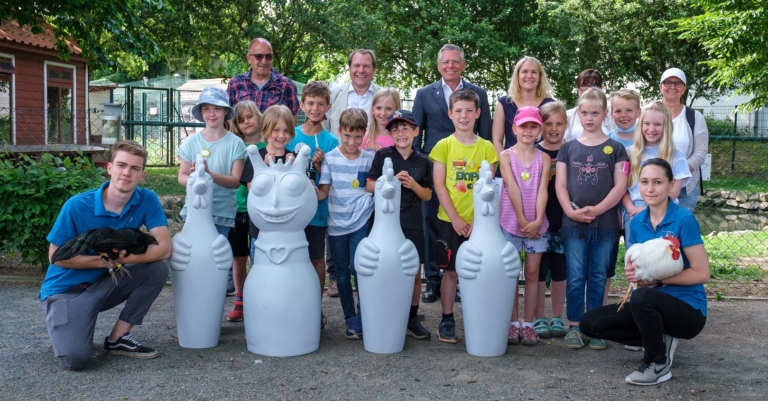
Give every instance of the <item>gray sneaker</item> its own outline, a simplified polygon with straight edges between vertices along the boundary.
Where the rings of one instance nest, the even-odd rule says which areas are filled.
[[[581,336],[580,330],[578,326],[572,326],[568,331],[567,335],[566,335],[564,340],[566,347],[573,349],[580,349],[584,347],[584,342]]]
[[[655,385],[669,380],[672,376],[668,363],[664,364],[649,363],[643,359],[642,365],[637,370],[626,377],[625,381],[630,384],[641,385]]]
[[[674,356],[674,353],[678,344],[678,339],[668,334],[664,334],[665,348],[665,355],[667,358],[667,365],[671,369]]]

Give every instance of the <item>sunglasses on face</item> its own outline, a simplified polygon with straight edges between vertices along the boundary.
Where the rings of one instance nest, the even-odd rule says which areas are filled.
[[[267,54],[248,54],[248,56],[254,58],[258,61],[262,61],[262,60],[266,59],[266,61],[272,61],[273,59],[273,54],[271,53]]]
[[[583,83],[579,85],[579,89],[585,90],[591,88],[601,88],[601,86],[597,84],[592,83],[592,84]]]
[[[673,86],[677,88],[680,88],[686,85],[681,81],[663,81],[662,84],[664,87],[668,88]]]

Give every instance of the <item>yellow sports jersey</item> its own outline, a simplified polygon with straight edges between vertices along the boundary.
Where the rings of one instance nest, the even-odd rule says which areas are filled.
[[[445,184],[452,203],[461,219],[467,222],[472,222],[474,218],[473,209],[473,198],[472,191],[474,184],[478,179],[480,167],[483,160],[495,166],[499,163],[495,149],[490,141],[478,137],[473,145],[463,145],[452,135],[439,141],[428,156],[432,161],[444,164],[446,172]],[[438,214],[438,218],[444,221],[451,222],[442,205],[440,205]]]

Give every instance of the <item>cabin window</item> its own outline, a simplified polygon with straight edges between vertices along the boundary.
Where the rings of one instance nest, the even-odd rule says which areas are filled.
[[[11,135],[13,124],[13,89],[14,91],[12,75],[16,73],[12,59],[0,57],[0,144],[6,144],[11,142]]]
[[[47,65],[47,129],[47,143],[72,143],[74,135],[73,113],[74,105],[73,86],[74,88],[74,69],[66,67]]]

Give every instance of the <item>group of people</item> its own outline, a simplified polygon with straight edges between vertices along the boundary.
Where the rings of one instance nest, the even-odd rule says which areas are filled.
[[[454,303],[460,300],[453,256],[473,232],[472,188],[483,160],[494,166],[501,194],[499,230],[525,256],[523,321],[519,320],[517,296],[509,330],[509,344],[535,345],[539,338],[563,337],[567,348],[584,348],[586,335],[591,349],[606,349],[606,339],[643,351],[642,365],[625,381],[646,386],[668,380],[677,340],[694,338],[703,328],[706,318],[706,299],[703,287],[709,277],[709,263],[692,210],[696,204],[698,170],[706,155],[708,132],[702,115],[679,102],[686,89],[686,75],[676,67],[663,72],[659,86],[663,100],[641,106],[639,93],[626,88],[605,96],[600,73],[587,69],[577,76],[578,103],[571,111],[555,99],[543,67],[535,58],[525,57],[516,63],[507,94],[499,99],[492,119],[486,91],[461,77],[467,63],[460,47],[446,43],[436,57],[441,80],[417,90],[412,111],[403,110],[398,90],[375,86],[376,56],[371,50],[357,49],[348,58],[350,83],[331,89],[322,81],[307,82],[298,101],[295,85],[272,68],[273,53],[267,40],[253,39],[246,57],[252,69],[231,79],[227,91],[205,88],[191,113],[206,126],[179,147],[179,184],[185,185],[197,153],[206,156],[205,168],[215,181],[213,217],[218,232],[229,237],[233,252],[234,307],[226,320],[242,321],[242,296],[248,256],[252,257],[258,230],[248,219],[246,201],[253,170],[244,148],[255,144],[266,163],[292,163],[300,143],[313,149],[306,170],[316,189],[318,205],[315,217],[305,229],[310,257],[323,291],[329,275],[328,295],[340,297],[347,339],[361,339],[363,334],[360,306],[353,297],[354,256],[358,243],[369,234],[373,212],[373,191],[386,157],[392,159],[395,176],[401,183],[401,230],[417,247],[428,285],[423,295],[419,273],[414,282],[407,334],[420,340],[432,337],[417,317],[419,302],[441,301],[442,315],[436,332],[440,342],[457,343]],[[99,255],[81,256],[50,266],[40,294],[55,354],[66,367],[82,370],[93,352],[92,340],[97,312],[128,301],[105,345],[106,351],[150,358],[158,351],[145,347],[129,334],[131,326],[140,322],[167,277],[167,268],[157,263],[171,254],[168,232],[156,194],[136,187],[145,174],[146,151],[133,141],[116,143],[108,170],[112,178],[100,188],[68,199],[50,234],[51,252],[79,233],[96,226],[145,227],[159,240],[145,255],[121,256],[117,263],[126,264],[132,275],[119,278],[117,287],[106,277]],[[685,267],[681,273],[659,282],[643,282],[635,278],[631,261],[625,268],[626,279],[640,286],[622,311],[606,302],[622,233],[627,247],[666,235],[678,238]],[[547,281],[551,288],[552,316],[546,319],[544,303]],[[303,125],[295,126],[299,109],[307,116]],[[566,304],[568,327],[561,317]]]

